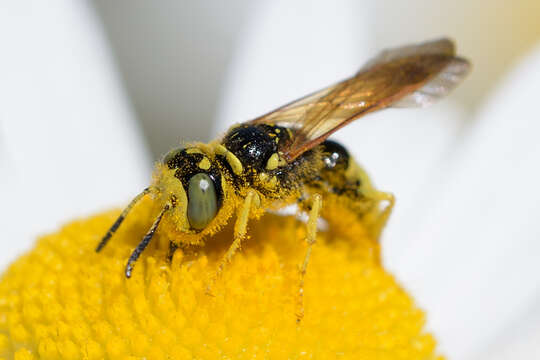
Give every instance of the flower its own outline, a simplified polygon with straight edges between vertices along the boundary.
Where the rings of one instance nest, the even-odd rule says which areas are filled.
[[[312,255],[305,281],[305,316],[298,325],[296,319],[299,279],[298,265],[305,254],[305,224],[292,216],[267,215],[250,225],[250,237],[214,286],[211,297],[206,292],[206,286],[232,238],[232,226],[208,239],[205,247],[175,252],[171,263],[167,259],[168,240],[161,231],[136,265],[132,278],[126,279],[123,271],[127,257],[152,220],[152,202],[148,199],[135,209],[102,253],[96,254],[93,248],[119,213],[108,212],[70,223],[57,232],[41,237],[35,248],[13,263],[0,280],[0,356],[18,359],[116,359],[131,358],[168,359],[315,358],[435,359],[435,340],[423,330],[424,314],[379,263],[379,246],[373,239],[359,235],[351,237],[321,232]],[[362,234],[360,223],[354,234]]]
[[[445,36],[455,38],[459,52],[474,63],[472,74],[449,98],[429,109],[376,113],[338,133],[351,152],[365,167],[381,189],[394,192],[398,201],[382,241],[384,265],[427,311],[428,328],[436,334],[440,350],[451,358],[534,358],[539,349],[538,264],[538,170],[538,120],[539,49],[530,51],[538,42],[537,0],[497,1],[486,6],[485,0],[381,2],[343,0],[338,2],[309,1],[233,2],[210,6],[175,2],[130,6],[120,2],[96,2],[136,112],[141,119],[156,158],[164,148],[175,146],[170,139],[205,140],[219,133],[208,134],[218,94],[222,96],[219,131],[229,123],[246,120],[348,75],[381,48]],[[0,115],[0,216],[4,221],[0,258],[1,267],[31,246],[38,232],[51,231],[68,219],[123,202],[147,184],[151,158],[137,130],[134,114],[126,103],[101,28],[86,4],[64,1],[52,7],[38,3],[12,2],[0,12],[0,35],[3,41],[0,94],[4,100]],[[226,67],[230,68],[225,85],[220,81]],[[524,61],[517,61],[528,52],[532,54]]]

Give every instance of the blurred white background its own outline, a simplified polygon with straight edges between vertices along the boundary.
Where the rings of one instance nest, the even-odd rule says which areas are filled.
[[[59,0],[53,4],[35,1],[5,1],[0,4],[0,161],[1,228],[0,263],[2,267],[32,244],[36,234],[52,230],[70,219],[124,203],[148,182],[153,160],[183,140],[211,140],[233,122],[243,121],[349,75],[382,48],[446,36],[455,39],[459,53],[474,62],[471,76],[447,99],[430,108],[418,110],[388,110],[359,121],[337,135],[367,169],[380,189],[395,192],[398,202],[383,240],[385,264],[428,313],[428,328],[436,333],[441,351],[453,359],[527,359],[540,357],[540,223],[539,158],[540,111],[536,103],[540,89],[540,2],[536,0],[380,1],[260,1],[232,0],[227,2],[131,1],[96,0],[92,2]]]

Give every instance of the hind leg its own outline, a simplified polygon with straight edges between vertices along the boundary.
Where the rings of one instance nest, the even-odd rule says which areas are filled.
[[[297,308],[296,315],[298,324],[304,316],[304,280],[310,258],[312,251],[312,246],[316,243],[317,225],[317,221],[320,215],[320,211],[322,206],[322,198],[320,194],[315,194],[310,199],[311,201],[309,213],[309,217],[307,223],[306,236],[307,248],[305,256],[300,268],[300,278],[298,291]]]
[[[373,239],[379,239],[382,232],[387,223],[392,211],[395,204],[395,198],[393,194],[389,193],[381,192],[377,192],[375,200],[375,204],[369,212],[366,217],[366,226]]]

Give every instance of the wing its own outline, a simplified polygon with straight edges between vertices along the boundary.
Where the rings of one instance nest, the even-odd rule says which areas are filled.
[[[367,113],[388,107],[417,107],[426,106],[449,93],[468,73],[471,64],[466,60],[455,56],[454,44],[446,38],[435,41],[386,50],[370,61],[355,75],[338,83],[293,102],[249,122],[255,124],[276,124],[296,129],[293,141],[282,152],[289,162],[323,141],[334,132],[356,119]]]

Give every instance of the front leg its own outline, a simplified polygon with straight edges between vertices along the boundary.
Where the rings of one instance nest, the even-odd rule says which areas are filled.
[[[239,250],[247,232],[247,226],[252,207],[253,209],[259,202],[258,194],[253,190],[249,190],[238,212],[234,228],[234,238],[233,242],[222,259],[215,273],[208,283],[206,291],[207,295],[212,295],[212,287],[221,275],[227,264],[231,262],[233,255]]]
[[[169,241],[169,246],[167,254],[167,259],[171,264],[173,259],[173,258],[176,251],[179,247],[180,246],[172,241]]]
[[[306,241],[308,246],[306,252],[303,263],[300,268],[300,277],[297,304],[297,310],[296,314],[297,318],[297,324],[301,321],[304,315],[304,279],[311,254],[312,248],[316,241],[317,227],[317,223],[322,205],[322,198],[320,194],[315,194],[310,199],[311,201],[309,215],[306,228]]]

